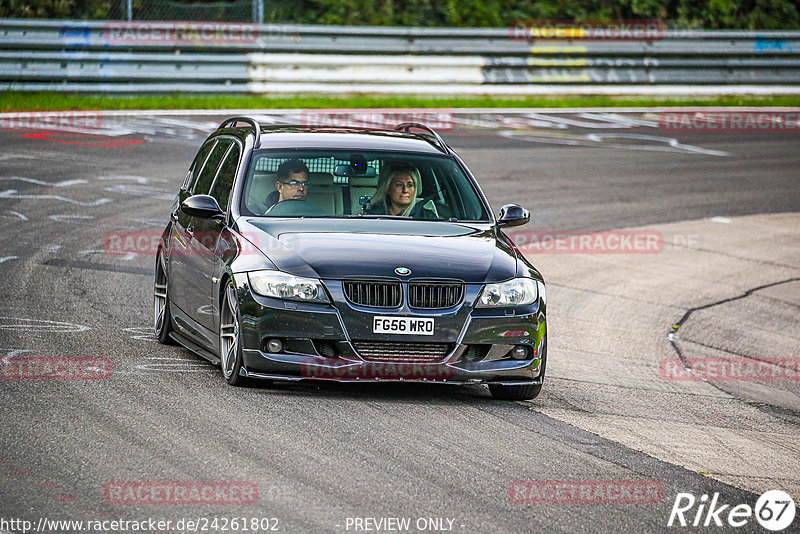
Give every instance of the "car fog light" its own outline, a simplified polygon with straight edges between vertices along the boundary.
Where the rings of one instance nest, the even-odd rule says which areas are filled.
[[[528,348],[525,346],[518,346],[513,349],[511,354],[512,358],[522,360],[527,359],[528,353]]]
[[[272,353],[278,353],[282,351],[283,345],[280,339],[270,339],[267,344],[267,350]]]

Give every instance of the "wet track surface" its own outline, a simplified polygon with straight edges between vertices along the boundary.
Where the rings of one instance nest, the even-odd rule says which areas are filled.
[[[107,380],[2,380],[0,389],[3,413],[0,437],[0,518],[69,519],[275,518],[280,532],[354,532],[348,518],[411,517],[412,530],[471,532],[664,532],[677,493],[720,494],[719,502],[755,504],[756,493],[722,483],[619,440],[606,438],[559,414],[564,407],[588,414],[598,407],[580,403],[595,392],[608,403],[657,409],[656,393],[632,386],[610,398],[599,384],[608,380],[602,365],[572,375],[556,366],[540,397],[531,403],[494,402],[485,388],[417,385],[279,384],[266,387],[227,387],[216,368],[184,349],[159,345],[151,334],[153,256],[146,254],[107,254],[103,236],[114,231],[161,232],[180,181],[203,138],[225,114],[214,116],[115,117],[102,132],[7,128],[0,132],[0,259],[2,299],[0,306],[0,355],[5,358],[90,356],[111,359],[114,373]],[[474,117],[443,135],[470,167],[495,209],[514,201],[534,212],[529,230],[605,230],[710,218],[799,211],[800,203],[800,135],[789,133],[662,133],[646,115],[571,114],[547,114]],[[509,487],[519,480],[638,481],[659,487],[657,498],[638,504],[532,504],[515,502]],[[109,497],[108,488],[125,481],[154,482],[195,481],[244,483],[258,492],[250,504],[119,504]],[[759,311],[786,335],[787,356],[800,356],[796,303]],[[554,323],[586,295],[555,284],[548,316]],[[789,433],[800,434],[795,405],[765,402],[761,413],[777,414]],[[551,340],[550,361],[570,358],[568,335]],[[634,324],[621,340],[653,335],[670,352],[666,332],[637,331]],[[544,264],[529,256],[549,280],[547,266],[572,263],[571,255],[548,256]],[[729,416],[736,419],[747,399],[733,388]],[[800,260],[795,259],[781,278],[800,277]],[[794,399],[798,390],[795,382],[781,387]],[[753,521],[738,531],[760,531]],[[670,321],[677,321],[685,313],[676,309]],[[784,238],[796,241],[796,226]]]

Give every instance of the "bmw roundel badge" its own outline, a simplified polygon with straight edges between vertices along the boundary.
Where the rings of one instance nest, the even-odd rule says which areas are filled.
[[[404,267],[398,267],[393,271],[397,274],[401,276],[406,276],[410,274],[411,272],[412,271],[408,268]]]

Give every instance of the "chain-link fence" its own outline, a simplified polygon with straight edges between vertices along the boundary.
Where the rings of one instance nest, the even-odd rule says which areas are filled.
[[[114,0],[109,7],[109,19],[143,21],[167,20],[190,21],[254,21],[254,0],[242,0],[195,3],[178,2],[161,0]]]
[[[616,21],[637,21],[660,20],[666,29],[683,29],[792,30],[800,28],[800,0],[743,0],[739,2],[699,0],[654,1],[608,0],[601,2],[594,0],[286,0],[0,0],[0,18],[76,19],[138,21],[208,21],[360,26],[437,27],[477,27],[494,28],[511,27],[520,21],[547,25],[548,23],[603,24]]]
[[[267,22],[283,19],[294,3],[290,0],[272,1],[268,0],[240,0],[197,2],[162,0],[112,0],[108,4],[108,14],[106,18],[112,20],[153,21],[194,21]]]

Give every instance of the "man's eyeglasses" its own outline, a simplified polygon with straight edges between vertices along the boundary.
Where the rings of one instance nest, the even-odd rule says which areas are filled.
[[[293,180],[291,181],[285,182],[281,182],[282,184],[289,185],[295,187],[300,187],[305,189],[311,185],[310,181],[299,181]]]

